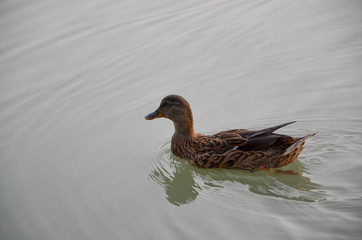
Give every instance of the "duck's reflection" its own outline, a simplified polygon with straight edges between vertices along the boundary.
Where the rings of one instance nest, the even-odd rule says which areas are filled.
[[[319,201],[323,200],[323,194],[319,189],[319,185],[311,182],[310,179],[301,174],[297,175],[290,175],[279,173],[272,173],[264,171],[251,172],[240,170],[214,169],[205,169],[193,167],[185,160],[178,158],[170,153],[168,160],[168,164],[165,163],[154,169],[150,176],[165,189],[166,197],[169,202],[177,206],[190,203],[196,199],[200,192],[209,189],[223,188],[226,182],[240,183],[244,186],[248,186],[249,191],[258,194],[300,201]],[[300,173],[307,173],[302,164],[298,161],[289,165],[287,169]]]
[[[171,203],[175,205],[180,205],[190,203],[196,199],[201,189],[199,185],[195,182],[193,174],[192,168],[187,162],[183,160],[178,158],[171,154],[170,157],[171,157],[170,166],[169,168],[160,166],[160,167],[155,169],[151,174],[151,178],[160,184],[165,190],[167,200]]]

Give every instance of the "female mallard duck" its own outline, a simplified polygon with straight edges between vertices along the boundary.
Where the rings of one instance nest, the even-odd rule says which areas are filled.
[[[192,165],[205,168],[230,168],[250,170],[277,168],[284,166],[296,160],[298,156],[304,147],[306,139],[316,134],[315,133],[299,138],[295,138],[285,135],[277,134],[272,132],[278,129],[295,122],[287,123],[273,127],[261,130],[251,131],[243,129],[236,129],[221,132],[211,136],[201,134],[194,132],[193,123],[193,117],[190,105],[183,97],[176,95],[169,95],[162,100],[158,109],[154,112],[146,116],[145,119],[150,120],[162,117],[168,118],[174,122],[175,132],[172,137],[171,148],[172,152],[177,156],[188,160]]]

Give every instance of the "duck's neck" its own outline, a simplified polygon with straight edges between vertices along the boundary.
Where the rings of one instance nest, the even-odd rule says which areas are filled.
[[[188,114],[186,114],[181,118],[173,121],[174,123],[175,131],[174,136],[178,137],[187,138],[191,138],[195,136],[195,134],[193,124],[193,118],[191,110]]]

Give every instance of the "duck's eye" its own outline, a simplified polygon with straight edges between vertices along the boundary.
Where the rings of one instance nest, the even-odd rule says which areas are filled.
[[[165,107],[169,105],[169,103],[167,102],[163,102],[161,105],[161,107]]]

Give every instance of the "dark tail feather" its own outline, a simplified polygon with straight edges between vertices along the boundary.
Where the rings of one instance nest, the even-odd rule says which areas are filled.
[[[261,130],[262,131],[270,132],[271,133],[277,130],[278,129],[290,124],[294,123],[297,121],[293,121],[291,122],[285,123],[283,124],[268,128]]]
[[[282,155],[285,155],[289,153],[299,146],[301,144],[307,140],[309,138],[317,134],[315,133],[311,133],[313,134],[310,134],[301,138],[287,148]]]

